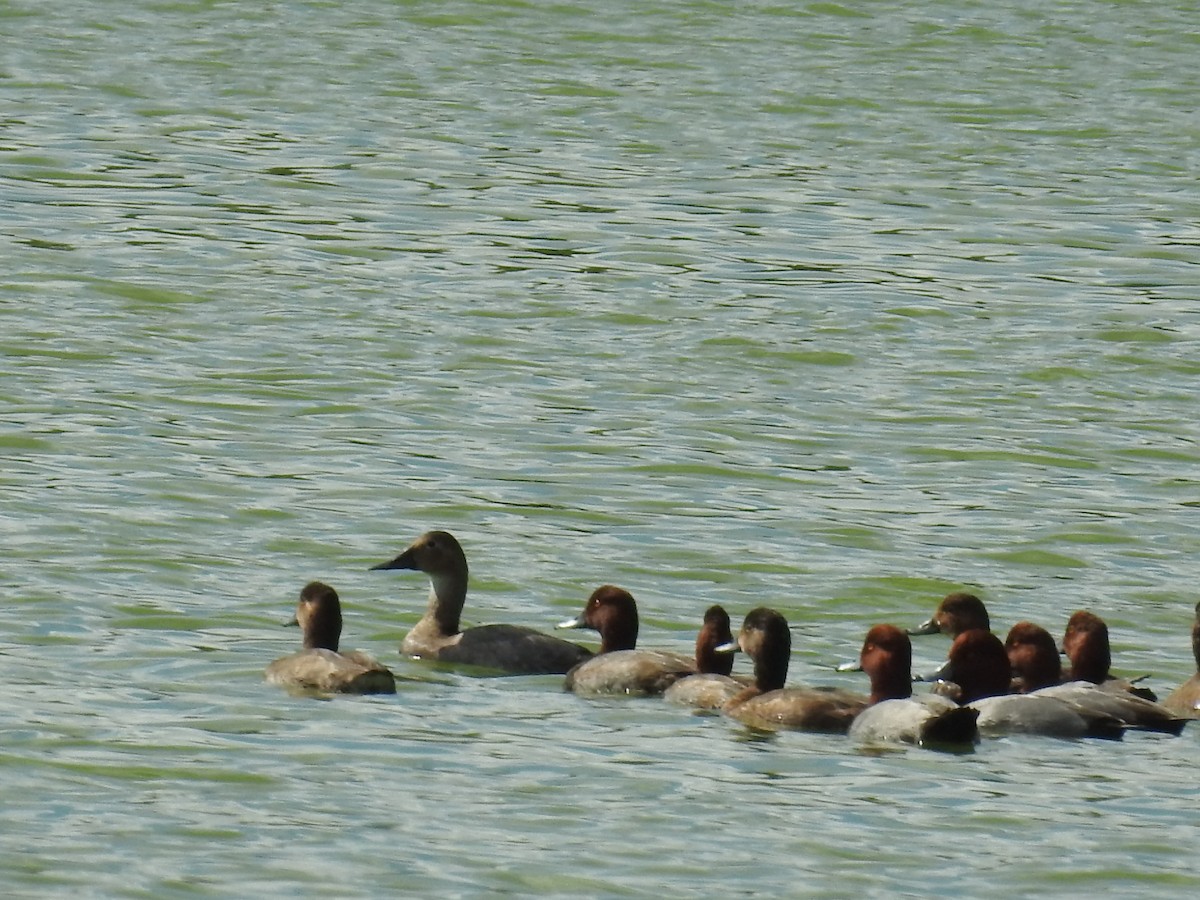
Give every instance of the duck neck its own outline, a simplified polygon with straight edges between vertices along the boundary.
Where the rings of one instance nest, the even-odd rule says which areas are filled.
[[[761,654],[754,662],[755,687],[762,693],[783,688],[786,682],[788,666],[788,660],[786,654],[776,657],[771,654]]]
[[[898,661],[894,663],[880,663],[870,672],[871,688],[870,702],[874,704],[889,699],[909,699],[912,694],[911,665],[906,662]]]
[[[638,623],[635,619],[631,621],[620,617],[612,616],[599,627],[601,638],[600,654],[622,650],[635,650],[638,633]]]
[[[428,606],[422,620],[435,622],[440,634],[450,636],[459,633],[461,613],[465,602],[467,590],[467,579],[465,575],[449,574],[430,575],[430,592]]]

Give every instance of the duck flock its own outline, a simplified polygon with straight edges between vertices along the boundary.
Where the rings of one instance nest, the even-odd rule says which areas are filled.
[[[693,657],[637,647],[638,611],[631,593],[608,584],[594,590],[580,614],[559,624],[559,629],[591,629],[600,634],[598,651],[522,626],[495,624],[459,630],[467,592],[468,566],[461,544],[446,531],[430,531],[376,570],[418,570],[431,580],[427,612],[405,637],[399,650],[407,656],[511,674],[563,674],[565,689],[581,695],[660,695],[679,705],[720,712],[758,730],[790,729],[844,734],[868,743],[899,742],[952,749],[973,746],[982,736],[1027,733],[1066,738],[1121,738],[1129,728],[1178,735],[1191,718],[1200,717],[1200,603],[1191,635],[1198,672],[1160,703],[1149,689],[1112,675],[1108,629],[1102,618],[1082,609],[1070,617],[1061,646],[1044,628],[1025,620],[1014,625],[1004,641],[992,633],[986,605],[973,593],[949,593],[926,623],[907,631],[890,624],[877,624],[867,632],[858,661],[839,668],[864,671],[870,682],[869,695],[836,688],[786,686],[791,646],[789,624],[779,612],[762,606],[747,613],[735,641],[728,613],[718,605],[706,610]],[[266,680],[291,689],[329,693],[395,693],[395,678],[387,668],[362,651],[340,653],[341,607],[335,589],[315,581],[302,589],[295,617],[303,632],[303,649],[268,665]],[[930,691],[914,695],[910,635],[941,633],[954,638],[944,665],[929,677]],[[739,649],[753,660],[753,677],[732,675],[734,655]]]

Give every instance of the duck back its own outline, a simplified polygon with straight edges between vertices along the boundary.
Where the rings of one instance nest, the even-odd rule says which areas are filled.
[[[565,689],[580,694],[619,694],[641,696],[660,695],[680,679],[697,673],[694,661],[677,654],[661,651],[632,649],[602,653],[577,665],[568,672],[564,685]]]
[[[394,694],[396,690],[393,674],[368,655],[358,652],[343,654],[323,648],[309,648],[274,661],[266,668],[265,677],[269,683],[289,688],[330,693]]]

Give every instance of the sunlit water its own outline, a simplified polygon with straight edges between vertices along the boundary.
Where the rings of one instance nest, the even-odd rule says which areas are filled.
[[[366,571],[431,526],[458,533],[473,563],[468,619],[550,626],[603,581],[630,587],[643,607],[642,643],[687,650],[706,605],[779,607],[794,626],[793,680],[862,686],[829,666],[854,655],[869,624],[924,620],[942,592],[967,586],[986,597],[998,629],[1028,617],[1059,632],[1071,610],[1087,606],[1109,619],[1119,668],[1164,692],[1193,672],[1188,635],[1200,554],[1197,401],[1200,35],[1191,3],[827,3],[135,2],[13,3],[0,10],[0,411],[4,717],[0,871],[7,895],[144,896],[622,895],[626,896],[1167,895],[1195,892],[1197,737],[1130,736],[1123,744],[998,739],[963,757],[911,750],[877,754],[819,734],[765,737],[653,701],[582,702],[549,678],[480,679],[399,659],[395,646],[425,604],[417,574]],[[346,644],[375,651],[403,678],[396,698],[302,699],[263,684],[262,667],[297,643],[286,622],[300,586],[316,577],[336,585],[347,607]],[[937,661],[947,642],[927,637],[917,659]]]

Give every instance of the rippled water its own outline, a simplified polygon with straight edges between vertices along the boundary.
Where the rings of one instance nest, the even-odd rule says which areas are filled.
[[[687,649],[706,605],[779,607],[794,625],[793,679],[859,685],[827,667],[853,655],[870,623],[921,621],[944,591],[965,585],[985,595],[999,627],[1030,617],[1055,630],[1084,605],[1110,620],[1119,669],[1167,691],[1193,671],[1188,638],[1200,546],[1197,398],[1200,32],[1189,3],[840,3],[134,2],[6,5],[0,79],[0,450],[4,709],[0,872],[11,895],[181,896],[594,895],[1170,895],[1195,890],[1197,730],[1176,739],[1132,735],[1122,745],[999,739],[966,756],[865,752],[827,735],[763,736],[654,702],[582,702],[549,678],[477,679],[399,659],[394,648],[425,602],[418,576],[365,571],[430,526],[454,530],[472,558],[471,620],[551,624],[605,580],[629,587],[642,604],[644,644]],[[346,643],[374,650],[404,677],[398,697],[314,701],[263,684],[262,667],[296,644],[284,622],[302,583],[315,577],[336,584],[347,606]],[[945,653],[943,638],[916,648],[926,663]]]

